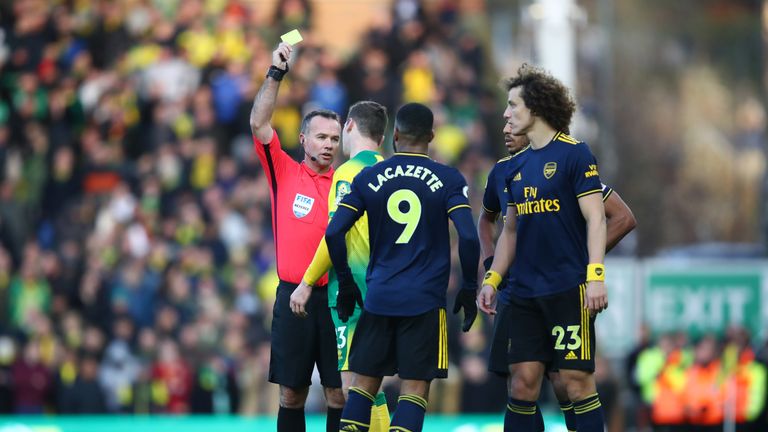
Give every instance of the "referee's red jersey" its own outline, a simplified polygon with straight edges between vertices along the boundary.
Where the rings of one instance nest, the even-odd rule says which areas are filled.
[[[282,281],[299,284],[315,253],[316,249],[326,230],[328,219],[328,196],[332,181],[333,169],[321,174],[315,172],[304,163],[298,163],[287,154],[282,148],[276,131],[273,131],[272,140],[266,145],[254,137],[254,147],[264,169],[270,185],[272,210],[272,224],[276,253],[278,278]],[[318,286],[327,284],[327,274],[317,282]]]

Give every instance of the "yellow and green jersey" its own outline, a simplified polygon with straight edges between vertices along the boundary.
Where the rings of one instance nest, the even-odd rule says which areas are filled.
[[[340,202],[351,191],[351,184],[356,175],[365,168],[375,164],[384,159],[379,153],[369,150],[359,152],[359,153],[336,169],[334,173],[328,200],[329,220],[332,218]],[[367,290],[366,277],[370,254],[370,247],[368,229],[368,215],[363,215],[354,225],[346,235],[348,254],[348,262],[355,280],[364,298]],[[304,281],[312,285],[328,271],[329,277],[329,307],[335,307],[338,290],[338,280],[332,266],[324,238],[320,244],[315,255],[304,276]]]

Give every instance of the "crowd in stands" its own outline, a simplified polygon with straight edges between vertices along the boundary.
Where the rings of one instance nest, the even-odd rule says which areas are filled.
[[[708,431],[723,430],[723,422],[737,425],[739,431],[756,431],[765,430],[766,420],[766,397],[768,393],[768,351],[765,346],[754,346],[747,330],[734,326],[727,331],[724,337],[708,334],[698,335],[693,342],[686,332],[659,335],[653,342],[645,338],[627,359],[628,380],[634,393],[633,410],[634,423],[640,426],[652,426],[654,431]]]
[[[393,111],[405,101],[429,102],[438,118],[435,158],[459,166],[480,198],[485,175],[501,151],[502,94],[481,84],[490,72],[481,40],[465,28],[453,1],[428,10],[416,0],[394,1],[388,17],[376,20],[353,53],[345,58],[312,41],[312,4],[305,0],[281,0],[269,17],[252,2],[232,0],[152,0],[78,1],[19,0],[0,2],[0,348],[0,412],[35,413],[171,413],[206,412],[275,413],[278,407],[277,387],[266,382],[270,344],[269,328],[276,284],[267,181],[253,151],[248,119],[252,101],[270,63],[270,54],[282,32],[299,27],[306,38],[282,88],[273,121],[287,150],[300,158],[297,135],[302,114],[313,107],[332,108],[343,115],[352,101],[374,99]],[[451,322],[453,367],[467,371],[450,386],[455,397],[436,410],[502,410],[504,383],[485,372],[485,353],[490,325],[482,323],[474,335],[459,337],[456,322]]]

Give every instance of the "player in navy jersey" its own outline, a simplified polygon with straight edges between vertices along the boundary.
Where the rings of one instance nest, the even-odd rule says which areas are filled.
[[[608,306],[607,290],[604,284],[605,269],[603,264],[606,242],[606,223],[597,163],[588,146],[566,135],[576,106],[564,85],[552,76],[534,67],[523,65],[515,76],[505,82],[509,104],[503,115],[514,135],[526,135],[531,144],[513,158],[505,176],[508,192],[507,217],[496,247],[491,268],[486,274],[478,300],[481,310],[491,314],[496,289],[508,271],[507,287],[510,291],[510,303],[503,311],[507,321],[510,373],[510,396],[505,417],[505,431],[536,431],[536,405],[546,366],[558,370],[574,408],[579,432],[602,432],[604,428],[603,414],[594,379],[594,316]]]
[[[478,235],[480,239],[481,253],[486,272],[490,269],[493,259],[496,225],[500,215],[505,220],[507,190],[504,174],[511,163],[511,159],[529,144],[526,136],[515,136],[511,134],[512,126],[506,122],[504,129],[505,146],[511,155],[498,161],[489,174],[483,199],[483,211],[478,218]],[[606,217],[607,233],[607,252],[635,227],[636,221],[630,209],[612,188],[603,184],[602,191]],[[505,306],[509,303],[511,290],[503,288],[503,284],[499,288],[494,326],[494,332],[490,349],[488,370],[503,376],[508,376],[508,356],[507,325],[503,311]],[[567,390],[560,379],[559,372],[549,369],[546,376],[551,383],[565,419],[567,430],[576,432],[576,420],[572,403],[568,397]],[[537,430],[544,430],[543,418],[537,405],[536,410]]]
[[[345,233],[365,211],[369,217],[370,261],[366,278],[368,287],[363,310],[351,347],[349,369],[355,373],[341,420],[341,431],[368,431],[370,409],[383,377],[397,373],[402,380],[401,393],[391,424],[391,430],[418,431],[422,429],[431,379],[447,377],[448,359],[446,313],[446,292],[450,271],[449,217],[453,222],[459,235],[459,251],[464,283],[456,298],[454,314],[464,307],[464,331],[468,330],[476,316],[476,279],[479,257],[479,245],[467,196],[467,183],[457,170],[431,160],[427,155],[428,145],[434,137],[432,112],[422,104],[407,104],[397,112],[394,137],[396,153],[389,159],[362,170],[352,182],[351,191],[340,204],[326,232],[326,240],[339,283],[337,306],[339,317],[345,321],[354,308],[355,301],[363,302],[348,266]]]

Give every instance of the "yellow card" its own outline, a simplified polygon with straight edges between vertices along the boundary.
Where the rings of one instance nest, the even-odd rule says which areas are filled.
[[[298,29],[295,29],[282,35],[281,38],[282,41],[291,45],[295,45],[303,40],[303,39]]]

